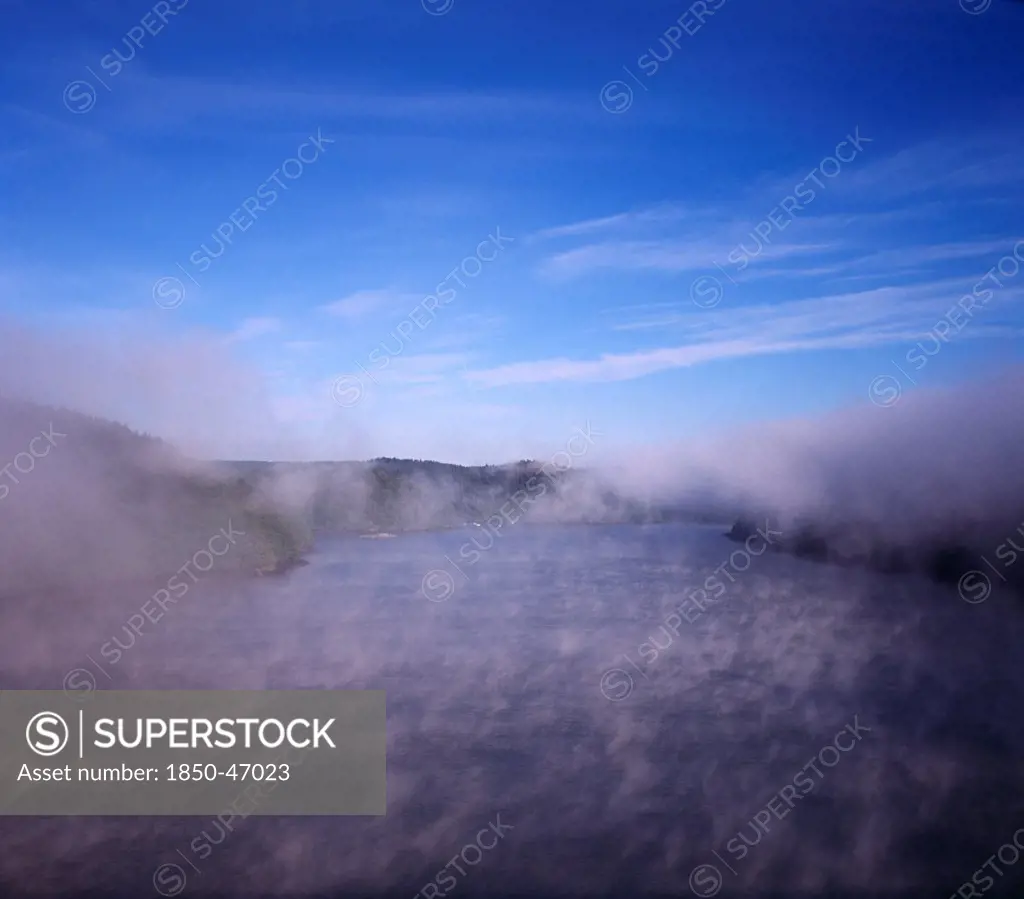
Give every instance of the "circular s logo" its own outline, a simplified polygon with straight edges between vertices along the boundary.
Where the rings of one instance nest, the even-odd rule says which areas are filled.
[[[62,717],[53,712],[45,711],[37,714],[30,719],[26,728],[26,739],[29,746],[36,754],[46,757],[54,756],[61,752],[67,744],[69,737],[69,730],[68,726]]]
[[[449,572],[439,569],[434,569],[427,573],[422,580],[421,590],[428,600],[437,603],[444,602],[452,596],[455,591],[455,580]]]
[[[163,309],[175,309],[181,306],[185,297],[185,288],[183,283],[180,279],[173,277],[163,277],[154,283],[152,291],[153,299],[157,306]]]
[[[77,668],[68,672],[63,679],[63,688],[65,693],[80,701],[90,698],[90,694],[98,688],[95,676],[85,668]]]
[[[363,384],[355,375],[342,375],[334,380],[331,391],[334,401],[344,408],[350,408],[356,405],[363,397]]]
[[[613,114],[621,114],[627,111],[631,107],[634,97],[632,89],[626,82],[617,79],[606,83],[600,92],[600,101],[603,108]]]
[[[958,593],[963,600],[970,604],[979,604],[987,600],[992,592],[992,583],[987,574],[978,570],[971,570],[962,575],[958,583]]]
[[[187,880],[184,870],[179,865],[171,863],[165,863],[155,870],[153,877],[153,884],[155,889],[162,897],[173,897],[179,895],[185,888]]]
[[[900,382],[892,375],[880,375],[873,379],[868,390],[869,397],[875,405],[884,408],[892,407],[898,402],[902,394],[902,388]]]
[[[696,279],[690,286],[690,296],[693,303],[700,308],[710,309],[718,305],[724,296],[724,290],[720,281],[714,277],[706,275]]]
[[[634,689],[634,682],[630,674],[621,668],[614,668],[605,672],[600,681],[600,689],[605,698],[612,702],[618,702],[627,699],[632,693]]]
[[[960,7],[967,13],[971,15],[979,15],[984,13],[990,8],[992,0],[960,0]]]
[[[703,864],[694,869],[691,873],[689,879],[691,889],[698,897],[713,897],[722,889],[723,881],[721,873],[715,866],[708,864]]]
[[[83,114],[89,112],[95,105],[97,98],[97,92],[94,86],[83,80],[75,80],[66,85],[63,92],[63,102],[67,109],[74,114]]]

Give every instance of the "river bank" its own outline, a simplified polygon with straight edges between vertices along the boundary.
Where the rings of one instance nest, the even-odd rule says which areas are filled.
[[[802,521],[779,524],[780,532],[769,544],[771,549],[816,562],[848,568],[863,568],[885,574],[921,574],[938,583],[957,585],[965,599],[985,596],[1000,584],[1024,597],[1024,561],[1017,565],[1018,559],[1024,559],[1024,519],[1022,515],[1020,525],[963,527],[954,535],[945,536],[936,533],[904,535],[901,540],[876,525],[841,523],[824,524]],[[779,517],[763,516],[738,518],[726,534],[731,541],[742,542],[757,534],[760,523],[766,520],[780,521]]]

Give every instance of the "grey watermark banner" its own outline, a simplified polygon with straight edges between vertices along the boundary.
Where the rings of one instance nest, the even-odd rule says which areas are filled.
[[[384,815],[386,810],[386,712],[384,691],[301,690],[297,691],[96,691],[85,707],[64,691],[0,691],[0,815],[124,815],[141,816],[214,815],[224,812],[243,794],[249,798],[253,815]]]

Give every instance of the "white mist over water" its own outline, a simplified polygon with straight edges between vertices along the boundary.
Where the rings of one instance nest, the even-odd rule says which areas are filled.
[[[90,654],[104,667],[100,688],[383,689],[388,691],[388,815],[382,819],[245,819],[208,857],[200,847],[223,838],[210,820],[3,821],[0,883],[35,883],[39,896],[57,893],[41,872],[55,856],[77,884],[117,896],[147,892],[154,868],[185,853],[203,872],[189,875],[189,895],[410,895],[435,875],[472,835],[497,814],[515,830],[472,874],[471,895],[684,892],[691,869],[721,854],[734,866],[733,888],[836,891],[886,883],[895,888],[955,886],[1024,815],[1018,757],[1024,707],[1017,657],[1024,621],[1004,597],[970,607],[951,590],[906,577],[888,578],[765,554],[729,583],[725,596],[673,636],[660,629],[668,614],[736,549],[715,527],[677,525],[519,528],[498,541],[443,603],[428,602],[418,588],[422,573],[456,551],[469,532],[413,535],[391,541],[325,540],[306,566],[277,581],[201,585],[112,664],[97,652],[142,600],[129,592],[105,594],[103,613],[90,595],[39,597],[28,610],[6,613],[3,677],[7,686],[57,688],[64,670]],[[814,778],[814,788],[740,860],[724,848],[739,832],[754,840],[750,821],[854,716],[868,731],[855,750]],[[45,622],[56,625],[69,599],[94,606],[48,632],[50,661],[11,671],[7,649]],[[602,690],[602,675],[614,666],[632,673],[630,694],[611,702]],[[999,808],[982,807],[979,796],[1003,796]],[[655,658],[639,649],[653,640],[660,648]]]
[[[689,499],[706,507],[771,509],[785,523],[802,515],[873,522],[899,541],[1022,519],[1021,371],[1013,369],[991,383],[906,396],[892,409],[867,405],[812,421],[755,427],[716,441],[635,451],[614,465],[580,464],[589,472],[531,510],[544,525],[510,524],[443,603],[430,603],[421,590],[423,576],[456,556],[472,531],[408,535],[384,542],[325,538],[303,567],[276,581],[201,581],[113,662],[100,652],[152,594],[147,577],[183,560],[228,522],[210,520],[201,534],[170,512],[167,495],[145,488],[154,475],[211,472],[208,464],[123,433],[100,439],[77,417],[53,419],[60,437],[0,502],[0,687],[59,689],[66,672],[98,659],[100,688],[383,688],[389,691],[389,815],[381,821],[247,820],[204,863],[186,895],[344,891],[355,896],[416,891],[496,812],[516,828],[473,874],[472,891],[603,894],[685,890],[693,867],[710,861],[854,714],[873,731],[737,867],[734,888],[823,890],[884,885],[954,889],[1024,818],[1017,760],[1024,693],[1017,659],[1022,627],[1015,600],[1001,592],[973,607],[951,590],[911,577],[886,578],[764,554],[699,619],[671,636],[660,630],[668,614],[736,549],[717,528],[674,525],[557,526],[599,513],[605,488],[639,499]],[[7,334],[0,360],[0,391],[148,424],[160,436],[198,436],[186,449],[277,437],[262,389],[212,347],[176,359],[155,347]],[[153,868],[189,847],[208,821],[0,821],[0,882],[44,896],[95,886],[112,896],[149,892]],[[459,483],[416,476],[404,500],[412,523],[427,524],[457,501]],[[0,431],[4,465],[49,426],[51,412],[5,405]],[[310,473],[285,469],[266,486],[276,504],[302,508],[315,488]],[[614,703],[601,692],[602,676],[614,667],[631,674],[630,694]],[[237,387],[196,402],[207,376]],[[358,500],[362,482],[341,468],[332,475]],[[653,639],[661,647],[653,660],[639,648]]]

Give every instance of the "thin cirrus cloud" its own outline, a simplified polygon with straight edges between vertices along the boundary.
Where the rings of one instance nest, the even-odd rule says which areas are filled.
[[[565,225],[544,228],[528,236],[528,241],[533,242],[578,236],[621,228],[629,228],[663,224],[669,222],[682,220],[698,214],[699,210],[690,209],[681,204],[665,203],[646,208],[589,219]]]
[[[995,240],[952,242],[930,245],[915,246],[879,251],[857,258],[849,260],[846,264],[850,267],[863,267],[893,269],[899,267],[911,267],[957,259],[966,259],[990,257],[998,257],[1012,250],[1017,238],[1010,236]]]
[[[452,373],[464,369],[473,357],[464,353],[421,353],[413,355],[401,355],[390,358],[388,366],[373,373],[374,378],[382,384],[425,385],[433,385],[450,382]]]
[[[255,317],[246,319],[224,339],[229,343],[238,343],[253,340],[280,331],[282,324],[279,319],[272,317]]]
[[[595,113],[585,97],[563,93],[512,91],[493,92],[458,90],[412,91],[383,91],[371,85],[360,86],[293,83],[287,84],[177,76],[155,76],[135,72],[125,79],[124,119],[139,118],[148,126],[215,117],[266,121],[269,117],[317,122],[390,121],[420,124],[441,120],[473,124],[484,120],[513,122],[531,117],[555,121],[571,118],[603,125],[605,118]]]
[[[802,178],[783,178],[716,205],[695,205],[680,216],[678,204],[609,214],[535,232],[537,242],[574,241],[543,258],[539,274],[554,280],[579,278],[594,272],[656,273],[663,276],[708,271],[742,245],[745,264],[733,266],[733,283],[775,276],[806,279],[813,294],[807,300],[759,294],[752,284],[741,305],[716,309],[714,315],[681,302],[645,314],[635,305],[609,328],[619,332],[669,331],[677,336],[675,344],[604,353],[598,348],[586,358],[549,358],[517,361],[465,373],[479,387],[549,383],[626,381],[663,371],[728,359],[822,350],[862,349],[920,340],[998,259],[1012,252],[1016,239],[995,237],[1004,230],[993,220],[987,236],[979,237],[975,219],[962,211],[989,200],[993,189],[1003,198],[1020,178],[1007,170],[1000,143],[982,134],[955,144],[931,142],[862,161],[828,184],[824,192],[759,241],[752,233],[756,223],[765,221]],[[1001,290],[957,337],[974,339],[1020,334],[1020,328],[1007,325],[1009,301],[1018,301],[1024,290],[1013,284]],[[841,292],[827,282],[844,276],[888,279],[870,289]],[[944,201],[913,201],[913,193],[933,187],[943,170],[951,175],[944,185]]]
[[[384,310],[393,310],[406,305],[410,310],[422,297],[389,288],[359,290],[321,307],[323,311],[335,317],[351,320],[363,318],[372,313]]]
[[[465,373],[480,388],[555,382],[607,382],[632,380],[666,370],[690,367],[720,360],[824,349],[861,349],[921,340],[971,284],[949,279],[905,288],[894,287],[766,305],[739,307],[723,311],[712,320],[696,309],[613,326],[620,330],[677,328],[683,342],[674,346],[616,354],[606,353],[592,359],[575,360],[563,357],[521,362]],[[957,339],[1022,335],[1022,329],[1008,327],[998,320],[996,308],[1021,300],[1024,288],[1000,290],[984,308],[987,319],[968,324]]]
[[[633,330],[676,326],[679,332],[695,337],[714,334],[718,339],[761,335],[766,336],[806,337],[823,336],[838,329],[873,328],[879,337],[886,333],[881,329],[890,327],[898,333],[921,326],[930,327],[971,287],[970,282],[960,278],[949,278],[903,287],[892,286],[769,304],[750,305],[720,310],[712,319],[688,305],[678,312],[655,319],[641,319],[613,325],[613,330]],[[1024,288],[995,295],[984,308],[998,307],[1017,297]]]
[[[945,220],[960,229],[968,219],[965,210],[1017,189],[1023,181],[1018,165],[1007,156],[1005,135],[992,133],[956,140],[928,141],[894,152],[853,161],[791,214],[780,213],[779,205],[806,176],[796,172],[712,205],[666,203],[646,209],[619,212],[536,231],[533,241],[580,238],[588,242],[549,254],[539,265],[540,275],[557,280],[578,278],[594,272],[611,270],[674,273],[700,270],[727,263],[730,253],[743,244],[749,267],[744,267],[744,277],[772,272],[772,264],[787,257],[843,254],[845,258],[833,267],[900,265],[908,267],[1005,251],[1006,242],[948,239],[922,245],[919,234],[908,249],[873,252],[884,230],[888,230],[887,246],[907,240],[905,231],[892,232],[913,222],[929,227]],[[926,191],[940,191],[945,200],[911,201],[911,196]],[[758,224],[766,225],[773,214],[776,220],[762,239],[752,233]],[[819,262],[811,270],[818,274]]]
[[[1017,238],[1009,236],[996,240],[953,242],[928,245],[916,245],[868,253],[824,262],[820,260],[803,267],[796,265],[779,266],[763,265],[758,267],[752,266],[740,275],[733,276],[738,280],[755,280],[769,278],[823,278],[852,280],[926,273],[939,264],[972,259],[988,260],[984,265],[978,264],[978,277],[982,276],[993,261],[1012,251]]]
[[[694,208],[684,215],[675,207],[659,207],[579,222],[537,232],[535,240],[606,234],[606,238],[551,254],[541,262],[539,272],[544,277],[558,281],[578,278],[601,270],[646,271],[677,273],[710,269],[717,262],[726,263],[730,253],[746,240],[760,265],[793,256],[830,254],[843,250],[844,226],[838,221],[806,218],[791,236],[776,234],[758,250],[759,244],[750,238],[755,222],[741,219],[729,208]],[[763,204],[750,207],[768,212],[772,206]],[[677,225],[666,235],[666,226]]]
[[[557,279],[576,278],[598,270],[645,271],[680,273],[710,270],[717,264],[729,266],[731,279],[742,280],[756,277],[830,275],[868,270],[883,270],[887,273],[950,261],[1001,255],[1013,248],[1016,239],[1012,236],[988,240],[950,241],[932,244],[918,244],[894,249],[874,250],[863,243],[870,239],[867,233],[878,223],[870,213],[846,221],[835,216],[797,220],[789,227],[802,226],[792,239],[777,233],[770,236],[771,242],[761,242],[747,229],[732,223],[720,227],[711,237],[684,239],[676,237],[658,240],[612,240],[586,245],[552,255],[541,266],[541,274]],[[813,260],[806,267],[779,267],[777,263],[790,261],[795,257]],[[730,254],[738,250],[736,258],[745,261],[742,271],[729,264]],[[881,220],[892,218],[888,213],[882,213]]]
[[[927,190],[946,194],[963,190],[981,190],[1013,183],[1020,184],[1023,179],[1018,156],[1007,151],[1007,146],[1019,145],[1019,134],[994,130],[967,136],[958,135],[934,138],[887,155],[861,169],[850,171],[849,176],[836,179],[836,186],[842,193],[900,198]]]
[[[542,273],[553,278],[572,278],[603,269],[613,269],[623,271],[658,271],[668,273],[692,272],[710,269],[717,261],[726,262],[729,253],[737,246],[738,240],[693,241],[673,239],[661,241],[612,241],[594,244],[557,254],[542,264]],[[758,261],[763,262],[799,255],[818,254],[833,252],[841,247],[840,243],[805,242],[781,244],[763,249],[757,256]]]

